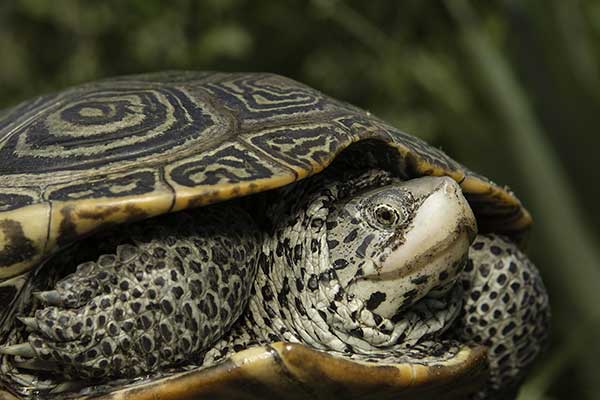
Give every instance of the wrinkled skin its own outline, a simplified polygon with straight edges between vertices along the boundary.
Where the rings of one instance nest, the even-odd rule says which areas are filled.
[[[165,216],[129,227],[114,235],[117,254],[86,262],[51,288],[35,295],[42,303],[38,309],[20,318],[27,329],[25,342],[4,347],[0,352],[14,356],[12,375],[47,370],[61,371],[49,381],[130,378],[189,363],[211,365],[235,351],[253,344],[282,340],[305,343],[321,350],[373,357],[399,356],[414,344],[455,339],[492,346],[490,361],[493,370],[490,391],[518,381],[544,341],[548,305],[536,270],[513,244],[495,236],[477,238],[469,251],[476,232],[475,218],[457,184],[449,178],[421,178],[403,182],[380,170],[341,178],[331,174],[284,188],[266,215],[271,228],[263,232],[244,209],[231,204],[212,206],[176,216]],[[507,266],[498,269],[505,277],[489,272],[490,262]],[[494,321],[485,312],[493,308],[503,314]],[[494,291],[486,283],[491,275],[501,287]],[[523,329],[536,335],[522,339]],[[519,327],[505,330],[509,323]]]

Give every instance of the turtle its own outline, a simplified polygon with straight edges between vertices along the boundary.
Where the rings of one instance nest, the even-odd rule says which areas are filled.
[[[547,295],[539,273],[522,249],[533,218],[512,191],[464,167],[437,148],[390,125],[366,111],[330,97],[297,81],[274,74],[169,71],[103,79],[26,101],[0,114],[0,365],[1,398],[101,398],[105,399],[286,398],[496,398],[513,395],[547,340],[550,315]]]

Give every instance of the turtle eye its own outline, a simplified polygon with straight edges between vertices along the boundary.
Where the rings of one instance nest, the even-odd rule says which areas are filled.
[[[390,228],[394,227],[400,223],[404,218],[402,214],[401,216],[401,211],[387,204],[380,204],[373,208],[373,219],[376,224],[384,228]]]
[[[356,202],[351,202],[347,203],[348,214],[352,216],[356,216],[360,215],[360,219],[365,222],[373,228],[377,229],[392,230],[405,223],[409,219],[416,202],[410,193],[392,188],[387,190],[379,189],[370,195],[363,198]]]

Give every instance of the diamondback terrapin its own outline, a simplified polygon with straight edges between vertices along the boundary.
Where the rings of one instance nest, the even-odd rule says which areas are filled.
[[[25,102],[0,114],[0,334],[0,376],[4,398],[103,395],[110,399],[257,398],[386,398],[405,399],[485,397],[511,394],[542,346],[547,333],[548,301],[539,274],[518,247],[532,219],[512,192],[463,167],[440,151],[362,111],[294,81],[271,74],[169,72],[103,80]]]

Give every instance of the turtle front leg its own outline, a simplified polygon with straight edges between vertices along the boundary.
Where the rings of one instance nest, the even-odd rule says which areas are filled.
[[[486,346],[488,350],[488,359],[490,366],[490,379],[488,389],[478,394],[479,398],[484,398],[514,391],[531,363],[542,349],[548,339],[550,315],[548,297],[539,273],[535,266],[518,248],[514,243],[499,235],[479,235],[470,247],[469,260],[461,277],[464,293],[465,303],[455,331],[461,341]]]
[[[71,379],[107,377],[134,377],[182,363],[199,356],[231,327],[244,308],[256,270],[261,239],[259,231],[250,217],[240,209],[232,207],[213,206],[194,213],[169,215],[130,226],[123,237],[130,237],[132,243],[118,246],[115,255],[101,255],[97,260],[80,264],[76,271],[56,284],[55,288],[35,294],[46,304],[31,316],[20,318],[30,331],[27,342],[3,348],[0,352],[20,356],[15,362],[16,367],[37,370],[57,370]]]

